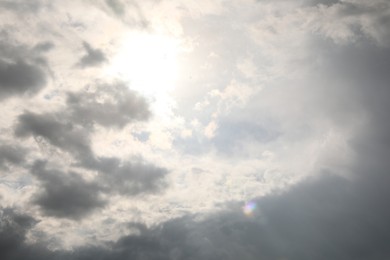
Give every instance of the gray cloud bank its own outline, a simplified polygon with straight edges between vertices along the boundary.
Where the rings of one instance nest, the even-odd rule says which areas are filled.
[[[125,236],[103,247],[84,247],[71,251],[60,251],[52,252],[37,245],[24,244],[24,237],[30,226],[19,224],[17,220],[3,214],[1,227],[2,239],[0,246],[2,259],[40,259],[42,255],[50,259],[206,259],[289,259],[293,260],[306,259],[338,259],[342,260],[353,259],[386,259],[390,257],[390,251],[387,244],[390,238],[389,232],[390,228],[389,222],[390,212],[387,200],[390,194],[388,187],[389,176],[376,171],[369,173],[365,172],[354,181],[332,175],[323,175],[299,184],[283,194],[257,199],[257,208],[252,217],[244,216],[238,204],[234,204],[225,212],[213,215],[199,221],[191,217],[170,220],[157,227],[149,229],[139,225],[139,235]],[[33,219],[26,216],[25,219]]]
[[[43,161],[36,161],[30,170],[33,175],[37,177],[41,185],[41,192],[34,198],[33,203],[39,206],[46,215],[74,219],[79,219],[96,209],[105,206],[105,201],[101,199],[101,194],[110,194],[135,195],[160,192],[166,185],[164,177],[168,170],[143,161],[124,161],[115,157],[96,156],[91,147],[91,136],[95,126],[122,128],[133,121],[147,120],[150,115],[146,101],[122,85],[99,86],[96,91],[88,92],[68,93],[67,106],[66,110],[50,113],[39,114],[26,111],[18,117],[18,122],[14,130],[15,136],[21,139],[32,137],[36,140],[42,139],[50,145],[74,158],[75,165],[99,173],[93,182],[87,182],[82,178],[80,173],[51,169],[47,170]],[[12,161],[19,159],[13,151],[4,147],[2,162]]]

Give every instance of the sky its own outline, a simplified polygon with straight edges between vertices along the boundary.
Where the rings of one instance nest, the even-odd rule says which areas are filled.
[[[118,260],[122,259],[157,260],[228,259],[257,260],[377,260],[390,259],[390,204],[390,120],[390,2],[386,0],[174,0],[71,0],[0,0],[0,258],[6,260],[32,259],[63,260]]]

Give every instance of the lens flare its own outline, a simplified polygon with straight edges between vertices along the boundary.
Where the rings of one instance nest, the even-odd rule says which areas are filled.
[[[256,207],[256,203],[252,201],[249,202],[248,202],[243,206],[243,210],[244,214],[248,216],[252,216],[254,211],[255,211]]]

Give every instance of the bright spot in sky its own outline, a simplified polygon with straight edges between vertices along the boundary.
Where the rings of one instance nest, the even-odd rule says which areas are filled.
[[[124,37],[118,53],[111,63],[108,69],[108,74],[119,78],[129,82],[129,87],[147,96],[158,97],[167,93],[174,88],[178,73],[177,54],[178,56],[178,40],[167,36],[156,34],[151,34],[138,32],[136,33],[130,33]]]
[[[243,210],[244,214],[248,216],[251,216],[256,208],[256,203],[252,201],[248,202],[244,205]]]

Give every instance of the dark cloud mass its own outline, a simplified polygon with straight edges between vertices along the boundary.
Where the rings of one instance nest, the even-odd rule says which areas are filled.
[[[42,184],[42,191],[33,199],[36,204],[40,206],[47,215],[58,217],[62,217],[74,219],[78,219],[92,212],[94,209],[103,207],[106,203],[101,197],[101,189],[97,183],[85,181],[79,174],[73,172],[65,173],[55,170],[46,170],[46,163],[42,161],[36,161],[33,166],[31,172],[34,175],[39,179]]]
[[[125,236],[107,247],[79,248],[71,253],[67,252],[57,253],[52,259],[63,259],[59,256],[68,255],[75,259],[120,259],[128,258],[135,259],[183,259],[289,259],[293,260],[326,259],[342,260],[353,259],[377,260],[390,258],[390,252],[386,243],[390,239],[389,228],[390,209],[386,202],[390,191],[382,181],[389,182],[388,176],[373,176],[352,182],[344,178],[326,174],[302,183],[279,195],[274,195],[256,200],[257,208],[251,217],[244,215],[239,204],[233,204],[226,212],[212,215],[201,221],[191,217],[170,220],[152,229],[140,228],[140,234]],[[14,247],[8,247],[10,251],[25,247],[22,236],[26,231],[22,229]],[[44,250],[39,254],[48,255]],[[17,232],[12,230],[10,234]]]
[[[67,121],[65,114],[38,114],[26,112],[19,117],[19,121],[15,129],[15,134],[17,137],[24,138],[31,136],[36,139],[40,137],[47,141],[51,145],[63,151],[67,152],[74,157],[78,165],[85,168],[99,172],[97,179],[106,192],[128,195],[134,195],[144,193],[158,192],[165,187],[163,179],[166,173],[166,169],[154,166],[152,164],[141,162],[127,162],[114,157],[99,157],[95,155],[90,146],[90,136],[91,132],[77,124],[73,124],[79,120],[71,121]],[[61,187],[62,191],[56,190],[52,190],[52,183],[48,183],[47,188],[47,192],[60,192],[64,194],[68,192],[73,195],[76,193],[71,193],[72,189],[78,189],[77,182],[72,182],[66,186]],[[55,195],[59,198],[62,194],[48,194],[39,200],[40,204],[51,204],[49,198]],[[63,181],[61,172],[55,171],[52,176],[58,175],[59,180]],[[80,193],[80,199],[89,199],[89,195],[85,193]],[[53,202],[52,205],[61,208],[60,204]],[[38,171],[33,167],[32,173]],[[96,113],[93,118],[98,118]],[[79,114],[77,116],[84,116]],[[89,120],[87,116],[85,119]]]
[[[44,71],[39,67],[35,65],[27,63],[21,60],[13,61],[8,61],[0,59],[0,100],[8,97],[13,96],[25,94],[34,94],[38,92],[46,83],[46,79]]]
[[[88,132],[76,125],[74,125],[58,114],[37,114],[30,112],[26,112],[20,116],[19,115],[18,123],[15,130],[15,136],[25,138],[31,136],[36,138],[41,137],[48,141],[52,145],[58,148],[76,155],[85,156],[89,156],[93,153],[90,149],[90,144]]]
[[[65,152],[73,157],[77,166],[99,173],[93,182],[89,183],[83,180],[78,174],[54,169],[46,170],[45,163],[37,161],[31,169],[31,173],[37,177],[42,184],[42,191],[32,201],[40,207],[46,215],[64,218],[79,219],[91,213],[94,209],[103,207],[106,203],[100,198],[100,194],[119,194],[127,196],[160,192],[165,186],[164,177],[167,170],[145,162],[135,162],[123,160],[115,157],[100,157],[95,155],[91,147],[90,137],[93,133],[95,123],[104,127],[114,127],[121,128],[133,121],[146,120],[149,116],[148,106],[145,100],[121,85],[99,87],[97,91],[91,92],[68,93],[67,110],[52,113],[40,114],[25,111],[19,118],[14,131],[16,137],[24,139],[32,136],[39,143],[41,138],[60,151]],[[15,163],[17,158],[4,147],[2,163],[10,162]]]

